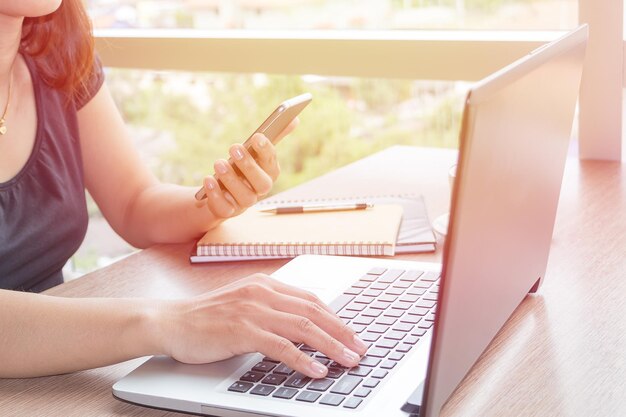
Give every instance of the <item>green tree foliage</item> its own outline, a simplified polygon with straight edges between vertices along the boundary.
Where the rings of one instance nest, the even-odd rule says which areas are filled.
[[[310,91],[315,99],[301,114],[299,127],[277,147],[282,173],[272,192],[286,189],[389,146],[399,144],[456,147],[460,102],[458,95],[449,90],[433,91],[430,83],[422,83],[417,90],[414,82],[407,80],[380,80],[347,78],[325,79],[318,82],[305,82],[302,77],[290,76],[230,75],[198,74],[179,92],[173,90],[167,78],[175,79],[181,75],[175,74],[155,78],[150,82],[140,82],[141,73],[110,73],[109,82],[116,86],[116,99],[130,125],[147,127],[168,135],[173,139],[175,146],[159,155],[158,176],[165,181],[189,185],[199,185],[204,176],[213,173],[213,160],[227,157],[228,148],[232,143],[244,141],[278,104],[287,98]],[[400,117],[398,109],[400,105],[418,99],[422,96],[435,97],[419,111],[415,117]],[[208,105],[198,105],[197,98],[207,96],[210,100]]]

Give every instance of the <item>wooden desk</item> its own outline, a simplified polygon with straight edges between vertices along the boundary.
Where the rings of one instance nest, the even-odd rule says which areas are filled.
[[[444,408],[443,416],[626,416],[626,168],[620,163],[570,161],[567,166],[546,280],[538,296],[527,297]],[[190,266],[187,259],[191,244],[158,246],[141,252],[111,266],[50,290],[48,294],[70,297],[181,297],[205,291],[255,272],[271,273],[285,262],[280,260]],[[454,151],[394,147],[287,192],[289,197],[336,196],[416,191],[425,195],[431,218],[447,211],[449,193],[447,171],[456,158]],[[111,385],[142,362],[141,358],[113,366],[61,376],[29,379],[0,380],[0,416],[38,415],[71,416],[170,416],[182,415],[144,408],[116,401],[111,394]],[[441,252],[432,255],[406,255],[401,258],[426,261],[439,260]]]

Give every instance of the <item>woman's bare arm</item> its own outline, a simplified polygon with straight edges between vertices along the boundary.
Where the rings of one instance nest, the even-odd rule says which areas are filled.
[[[157,303],[144,299],[64,298],[14,291],[0,290],[0,377],[29,377],[64,373],[112,364],[132,358],[158,353],[158,344],[154,341],[155,329],[150,328],[157,313]]]
[[[348,367],[357,365],[367,347],[349,327],[312,294],[276,281],[264,275],[257,274],[193,298],[178,300],[89,298],[67,298],[0,290],[0,377],[30,377],[57,374],[103,366],[146,355],[164,354],[186,363],[208,363],[250,352],[260,352],[283,362],[310,377],[319,378],[327,375],[326,367],[295,347],[291,342],[302,342],[322,352],[332,359]]]

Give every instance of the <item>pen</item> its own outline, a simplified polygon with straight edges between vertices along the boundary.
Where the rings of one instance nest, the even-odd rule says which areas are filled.
[[[260,210],[262,212],[276,214],[288,214],[312,212],[346,211],[347,210],[362,210],[373,207],[373,204],[365,203],[350,203],[348,204],[318,205],[294,206],[284,206],[282,207],[278,206]]]

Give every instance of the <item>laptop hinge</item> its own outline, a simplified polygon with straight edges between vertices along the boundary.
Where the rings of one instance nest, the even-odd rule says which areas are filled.
[[[413,392],[401,408],[401,410],[408,413],[412,416],[419,416],[420,409],[423,398],[424,383],[422,381],[417,388]]]

